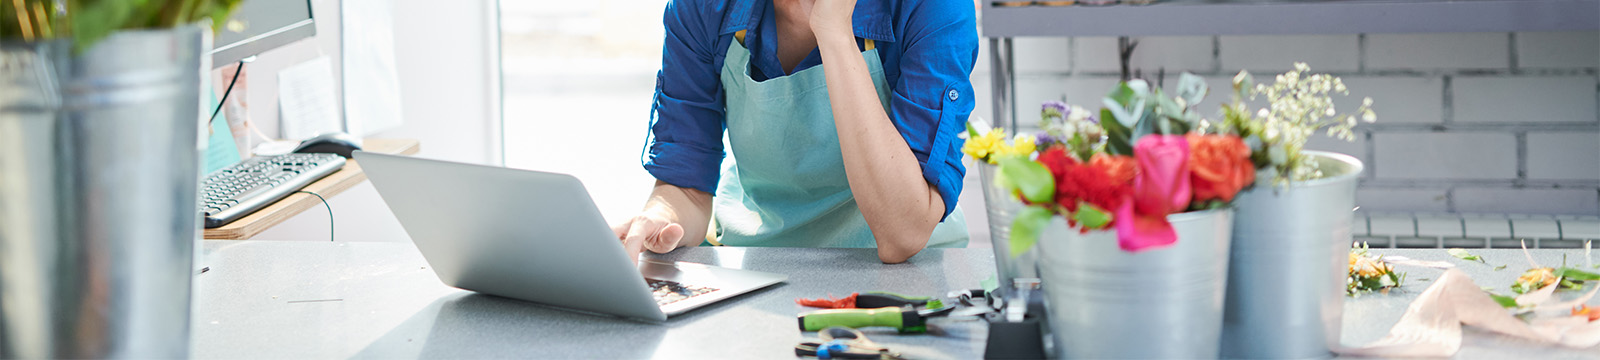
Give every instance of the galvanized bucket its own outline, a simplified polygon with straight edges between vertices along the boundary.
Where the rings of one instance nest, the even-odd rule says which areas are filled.
[[[1354,193],[1364,165],[1353,157],[1334,153],[1306,151],[1308,155],[1315,156],[1324,177],[1279,188],[1259,185],[1238,195],[1234,202],[1235,214],[1223,342],[1223,357],[1249,359],[1312,359],[1333,357],[1330,346],[1338,346],[1353,215]]]
[[[1038,241],[1042,253],[1038,266],[1047,300],[1049,322],[1054,336],[1056,357],[1063,359],[1108,359],[1171,358],[1194,359],[1217,358],[1221,329],[1233,212],[1230,208],[1168,215],[1178,235],[1177,243],[1169,247],[1132,253],[1120,249],[1114,232],[1100,231],[1083,234],[1068,228],[1063,219],[1055,218]]]
[[[984,198],[990,236],[996,259],[997,276],[1002,294],[1007,296],[1011,295],[1013,279],[1020,278],[1038,278],[1035,265],[1039,256],[1037,252],[1027,252],[1015,258],[1010,256],[1009,235],[1013,219],[1022,206],[1021,202],[1013,195],[995,185],[995,178],[998,174],[998,166],[980,162],[977,166],[984,191]]]
[[[185,358],[188,353],[193,249],[199,234],[198,201],[200,131],[204,112],[199,97],[204,72],[209,69],[210,30],[203,25],[168,30],[117,32],[76,56],[66,42],[4,43],[0,50],[0,129],[0,358]]]

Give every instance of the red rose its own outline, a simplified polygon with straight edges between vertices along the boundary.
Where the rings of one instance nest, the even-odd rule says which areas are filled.
[[[1064,155],[1060,159],[1052,154],[1046,166],[1052,168],[1057,192],[1055,200],[1058,205],[1070,212],[1078,211],[1080,202],[1086,202],[1107,211],[1115,208],[1125,201],[1130,191],[1132,179],[1133,165],[1131,158],[1124,159],[1096,154],[1089,163],[1083,163]],[[1069,215],[1068,222],[1073,224],[1073,220]],[[1041,155],[1041,162],[1046,162],[1045,158]]]
[[[1054,177],[1058,177],[1066,171],[1067,167],[1078,164],[1077,160],[1068,155],[1063,146],[1056,145],[1048,148],[1038,156],[1037,161],[1046,167]]]
[[[1236,194],[1255,180],[1255,169],[1250,157],[1250,149],[1239,137],[1232,135],[1199,135],[1189,134],[1187,138],[1190,148],[1191,185],[1193,190],[1193,202],[1200,202],[1218,198],[1224,202],[1231,201]]]

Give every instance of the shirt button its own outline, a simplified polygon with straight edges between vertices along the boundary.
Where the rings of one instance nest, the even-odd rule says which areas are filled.
[[[951,101],[955,101],[959,99],[959,92],[953,89],[948,92],[948,97]]]

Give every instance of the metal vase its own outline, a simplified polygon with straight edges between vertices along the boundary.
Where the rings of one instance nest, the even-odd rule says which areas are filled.
[[[1014,258],[1010,256],[1011,250],[1009,242],[1009,235],[1013,219],[1023,205],[1015,196],[996,186],[995,179],[999,172],[998,166],[979,161],[977,166],[984,191],[984,198],[990,236],[996,260],[997,279],[1000,286],[998,290],[1007,297],[1015,287],[1011,286],[1015,278],[1037,278],[1038,275],[1034,265],[1039,257],[1038,253],[1030,251]]]
[[[1054,219],[1039,240],[1041,256],[1037,265],[1042,279],[1057,359],[1204,359],[1218,357],[1233,213],[1229,208],[1176,214],[1167,216],[1178,234],[1177,243],[1168,247],[1131,253],[1120,250],[1114,231],[1097,231],[1084,234],[1068,228],[1061,218]]]
[[[197,210],[202,116],[200,97],[203,75],[209,68],[210,28],[196,25],[167,30],[118,32],[75,54],[67,42],[4,43],[0,50],[0,151],[0,358],[184,358],[188,354],[193,251],[201,229]]]
[[[1223,342],[1223,357],[1247,359],[1312,359],[1333,357],[1330,347],[1339,345],[1341,319],[1353,217],[1354,193],[1364,165],[1353,157],[1334,153],[1306,151],[1307,155],[1314,156],[1325,177],[1275,188],[1267,184],[1260,184],[1236,196],[1234,225]]]

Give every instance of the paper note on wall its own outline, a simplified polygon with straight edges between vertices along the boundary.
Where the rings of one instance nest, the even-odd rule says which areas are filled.
[[[327,57],[320,56],[306,62],[286,68],[278,73],[279,110],[281,123],[282,135],[285,139],[306,139],[325,132],[342,130],[342,121],[338,109],[339,96],[334,86],[331,62]]]
[[[357,136],[368,136],[378,132],[399,127],[402,121],[400,84],[395,64],[392,12],[392,0],[347,0],[342,2],[342,54],[345,102],[348,132]]]

